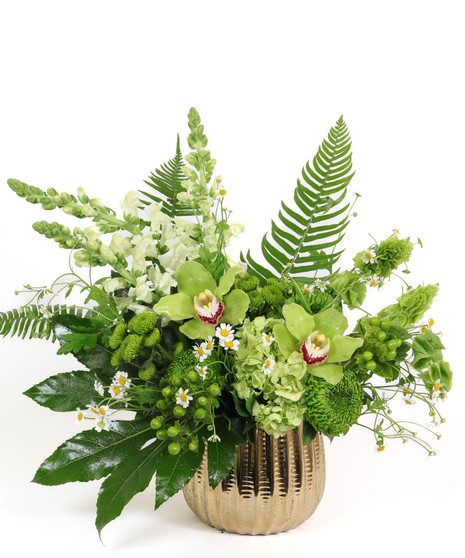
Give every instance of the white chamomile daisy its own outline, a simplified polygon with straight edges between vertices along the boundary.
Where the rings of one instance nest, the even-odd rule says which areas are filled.
[[[120,386],[126,389],[130,387],[131,381],[128,377],[128,373],[126,372],[117,372],[114,377],[112,381],[112,383]]]
[[[376,256],[374,251],[369,249],[365,251],[363,255],[363,262],[370,264],[374,263],[376,259]]]
[[[221,342],[222,341],[229,341],[234,339],[234,336],[235,330],[233,330],[231,324],[222,323],[217,327],[215,331],[215,335],[220,339],[220,344]]]
[[[85,417],[84,411],[83,411],[79,408],[77,408],[76,411],[75,420],[75,424],[78,425],[82,425],[84,421]]]
[[[185,408],[189,407],[190,401],[194,398],[191,396],[187,395],[189,391],[188,389],[184,390],[182,389],[184,388],[179,388],[179,389],[176,395],[176,403],[181,406]]]
[[[208,366],[203,366],[197,365],[195,368],[195,369],[199,374],[203,381],[204,380],[205,380],[207,373]]]
[[[270,374],[273,369],[274,369],[276,363],[272,356],[269,356],[265,361],[262,367],[262,372],[266,375]]]
[[[371,287],[375,287],[376,285],[379,289],[381,286],[382,282],[381,278],[374,274],[369,283],[370,288]]]
[[[317,279],[314,284],[313,286],[318,288],[319,289],[323,291],[326,287],[326,283],[322,280],[321,279]]]
[[[235,350],[237,351],[239,347],[239,341],[235,339],[228,340],[220,339],[220,346],[227,350]]]
[[[202,344],[205,350],[209,352],[210,355],[214,347],[214,341],[212,336],[209,336]]]
[[[262,334],[262,338],[263,344],[265,347],[269,347],[274,340],[274,337],[273,337],[268,334],[264,332]]]
[[[199,360],[199,362],[203,362],[209,355],[210,354],[205,348],[203,342],[202,344],[198,344],[193,347],[193,351],[196,356]]]
[[[443,384],[440,379],[438,379],[434,382],[432,390],[432,399],[434,400],[438,398],[441,394],[441,389],[443,386]]]
[[[221,441],[220,437],[216,434],[214,434],[208,438],[208,441],[213,442],[219,442]]]
[[[218,193],[220,197],[220,198],[224,198],[224,196],[225,196],[227,192],[225,188],[223,187],[221,187],[218,192]]]
[[[313,285],[305,284],[304,283],[303,289],[306,294],[311,294],[314,287]]]
[[[412,405],[416,404],[416,400],[414,399],[412,395],[407,395],[403,397],[403,401],[408,405]]]
[[[102,383],[97,380],[94,383],[94,387],[97,392],[98,392],[100,396],[104,396],[104,388],[102,384]]]
[[[99,432],[102,430],[108,430],[110,423],[110,415],[108,414],[109,408],[107,405],[97,406],[87,405],[90,414],[96,420],[96,424],[95,429]]]

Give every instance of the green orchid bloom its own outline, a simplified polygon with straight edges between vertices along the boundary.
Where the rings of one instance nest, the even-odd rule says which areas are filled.
[[[179,266],[175,275],[178,293],[161,298],[153,308],[156,313],[167,317],[174,321],[188,320],[180,327],[180,331],[191,339],[204,339],[214,335],[215,329],[219,322],[234,325],[241,323],[244,319],[249,303],[248,295],[243,291],[238,289],[230,290],[234,283],[236,275],[242,271],[241,266],[235,266],[228,269],[220,279],[217,285],[209,271],[199,263],[192,261],[187,261]]]
[[[343,362],[349,359],[357,348],[363,344],[363,339],[350,337],[342,335],[348,326],[347,319],[334,308],[329,308],[313,316],[309,314],[299,304],[293,303],[283,306],[282,312],[286,323],[274,325],[273,334],[282,354],[287,358],[294,352],[300,352],[302,358],[307,364],[311,374],[323,378],[335,386],[343,377],[343,367],[337,363]]]

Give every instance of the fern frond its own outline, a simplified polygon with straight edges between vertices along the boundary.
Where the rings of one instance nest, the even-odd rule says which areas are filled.
[[[180,203],[177,197],[178,193],[185,191],[182,182],[188,179],[181,170],[185,163],[180,149],[179,136],[178,134],[176,148],[176,155],[166,163],[162,164],[160,169],[156,169],[144,182],[149,186],[154,189],[157,194],[145,191],[140,191],[147,199],[140,198],[140,201],[145,205],[163,202],[162,211],[171,217],[178,217],[194,215],[194,211],[190,206]]]
[[[35,305],[31,305],[16,309],[5,312],[0,312],[0,335],[5,337],[9,335],[12,337],[17,335],[23,339],[27,338],[34,338],[49,339],[51,336],[53,341],[55,340],[53,325],[50,319],[50,315],[58,315],[69,314],[83,317],[84,311],[80,308],[69,307],[65,305],[52,305],[47,307]]]
[[[302,170],[302,178],[297,180],[297,186],[294,191],[294,208],[282,202],[277,221],[271,222],[271,231],[263,237],[261,245],[263,257],[269,265],[268,269],[256,262],[248,252],[246,256],[241,254],[242,261],[248,264],[248,272],[257,275],[263,282],[267,277],[279,275],[301,279],[303,273],[312,272],[329,275],[333,273],[333,269],[344,250],[337,250],[338,245],[344,236],[344,232],[349,222],[349,211],[350,203],[345,202],[347,187],[353,177],[352,166],[351,139],[342,115],[319,148],[311,163],[309,160]]]

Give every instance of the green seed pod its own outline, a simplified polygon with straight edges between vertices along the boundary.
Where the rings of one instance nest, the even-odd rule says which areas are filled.
[[[126,363],[132,361],[135,357],[141,344],[142,340],[142,336],[135,334],[129,334],[126,338],[123,345],[122,344],[123,350],[123,359]]]
[[[119,322],[115,327],[110,338],[109,343],[110,348],[117,349],[121,344],[126,334],[127,327],[127,323],[123,323]]]
[[[148,347],[152,347],[156,345],[158,342],[160,338],[160,332],[156,327],[152,332],[144,336],[143,341],[144,346]]]
[[[158,317],[155,313],[149,312],[144,312],[135,316],[129,321],[128,328],[131,331],[140,335],[146,334],[153,330],[156,326]]]
[[[174,345],[173,352],[174,356],[177,356],[181,354],[184,350],[184,346],[182,342],[180,341]]]

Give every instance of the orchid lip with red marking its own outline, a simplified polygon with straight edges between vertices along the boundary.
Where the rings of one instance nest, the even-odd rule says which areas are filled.
[[[315,365],[319,364],[327,359],[330,345],[330,340],[325,335],[321,334],[317,331],[315,331],[307,337],[301,348],[302,357],[308,365]]]
[[[203,322],[213,326],[218,325],[220,319],[223,314],[224,308],[224,304],[218,300],[216,296],[210,290],[205,290],[204,292],[200,293],[198,297],[194,297],[194,306],[197,313],[197,317]]]

